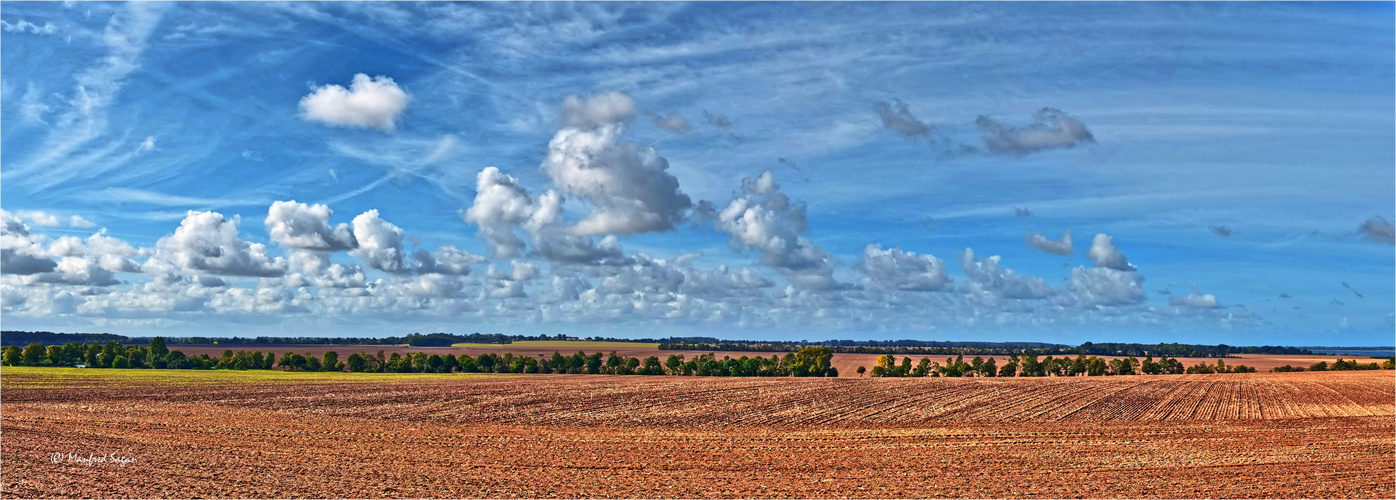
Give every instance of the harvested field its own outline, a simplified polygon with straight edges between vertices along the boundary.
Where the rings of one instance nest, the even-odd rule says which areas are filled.
[[[218,358],[226,349],[272,352],[279,356],[287,351],[319,357],[326,351],[337,351],[342,359],[352,353],[360,352],[372,354],[382,350],[385,354],[419,352],[478,356],[484,353],[502,354],[508,352],[523,356],[548,357],[555,351],[568,356],[579,351],[608,353],[613,351],[622,356],[642,358],[656,356],[663,360],[673,353],[690,358],[711,352],[719,359],[725,356],[732,358],[779,355],[785,352],[659,350],[656,344],[640,343],[571,341],[524,341],[511,344],[463,344],[451,347],[425,347],[362,345],[173,345],[169,347],[191,355],[205,354]],[[1221,358],[1230,366],[1242,364],[1264,371],[1287,364],[1306,367],[1320,361],[1332,363],[1338,359],[1357,360],[1366,363],[1374,360],[1350,356],[1314,355],[1287,355],[1249,354],[1231,358]],[[835,353],[831,362],[842,378],[857,378],[856,367],[863,366],[872,369],[879,354]],[[1218,358],[1176,358],[1187,367],[1201,363],[1215,364]],[[923,357],[942,363],[951,356],[912,354],[913,363]],[[1003,356],[982,356],[986,359],[993,358],[1001,367],[1008,359]],[[1112,356],[1099,356],[1107,360],[1116,358]],[[975,356],[966,356],[966,362]],[[908,356],[902,353],[899,358]]]
[[[3,400],[0,484],[6,497],[1113,497],[1325,497],[1390,498],[1396,495],[1395,381],[1390,371],[1037,379],[763,379],[524,375],[475,377],[404,374],[357,379],[348,374],[293,384],[251,378],[218,380],[228,372],[201,372],[211,383],[163,383],[161,378],[129,379],[117,386],[79,383],[117,370],[5,369],[0,377]],[[127,465],[73,463],[67,455],[112,454],[136,459]]]

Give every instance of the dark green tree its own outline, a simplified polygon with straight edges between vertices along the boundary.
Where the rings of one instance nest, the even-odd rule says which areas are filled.
[[[497,361],[496,356],[492,353],[484,353],[477,358],[476,363],[479,367],[481,371],[488,373],[493,372]]]
[[[650,356],[645,359],[639,373],[645,375],[664,375],[664,368],[657,356]]]
[[[427,366],[427,371],[434,373],[439,373],[443,371],[445,360],[438,354],[429,355],[426,362]]]
[[[1037,354],[1032,352],[1024,352],[1019,357],[1018,376],[1027,377],[1036,377],[1045,376],[1043,368],[1037,357]]]
[[[54,366],[68,366],[65,362],[63,350],[61,346],[51,345],[46,348],[45,359],[41,362]]]
[[[152,338],[148,345],[148,354],[152,359],[163,358],[167,355],[169,351],[166,346],[166,342],[164,338],[159,336]]]
[[[1109,365],[1104,359],[1096,356],[1090,356],[1087,362],[1087,376],[1102,376],[1106,375]]]
[[[132,346],[125,348],[125,355],[128,360],[129,368],[146,368],[147,366],[146,350],[139,347]]]
[[[358,353],[353,353],[347,357],[347,367],[350,372],[364,372],[367,368],[367,364],[364,358],[364,356]]]
[[[101,355],[98,360],[100,367],[111,367],[115,357],[125,351],[120,344],[114,341],[109,341],[102,346]]]
[[[591,374],[597,374],[601,373],[603,362],[603,354],[599,352],[596,352],[586,358],[586,373]]]
[[[1007,362],[999,369],[998,377],[1013,377],[1017,376],[1018,369],[1018,365],[1016,361],[1016,357],[1009,357]]]
[[[443,363],[442,370],[446,373],[452,373],[459,369],[459,359],[453,354],[449,354],[443,358]]]
[[[326,351],[323,355],[321,366],[322,371],[330,371],[332,372],[343,371],[343,364],[339,360],[339,354],[335,351]]]
[[[677,375],[681,374],[681,370],[684,363],[684,355],[672,354],[666,358],[665,365],[670,375]]]
[[[931,371],[931,360],[927,357],[922,357],[915,367],[912,371],[911,376],[916,377],[928,377]]]
[[[101,353],[101,346],[94,344],[88,344],[84,351],[83,360],[88,367],[99,367],[99,360]]]

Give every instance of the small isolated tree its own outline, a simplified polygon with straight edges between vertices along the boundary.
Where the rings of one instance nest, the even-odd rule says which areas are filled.
[[[866,367],[861,365],[857,367],[856,371],[859,375],[861,378],[867,372]]]
[[[1327,371],[1329,367],[1327,361],[1321,361],[1314,364],[1309,367],[1308,371]]]

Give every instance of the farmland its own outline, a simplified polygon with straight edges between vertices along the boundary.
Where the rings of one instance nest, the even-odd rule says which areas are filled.
[[[766,379],[515,375],[187,372],[173,379],[164,371],[5,368],[0,377],[4,398],[0,472],[6,497],[1075,497],[1328,497],[1389,498],[1396,496],[1393,380],[1390,372],[1287,373],[1011,379]],[[113,454],[136,460],[124,465],[53,462],[52,453]],[[108,384],[109,376],[139,372]]]
[[[501,354],[510,353],[523,356],[546,357],[557,351],[567,356],[582,350],[589,354],[595,352],[615,352],[620,356],[640,358],[658,356],[661,360],[674,353],[689,358],[712,352],[720,359],[725,356],[733,358],[760,356],[770,357],[775,352],[661,350],[652,343],[569,341],[522,341],[509,344],[462,344],[450,347],[421,347],[370,345],[267,345],[245,344],[221,346],[217,345],[171,345],[170,349],[176,349],[188,355],[206,355],[217,358],[227,349],[273,352],[278,357],[287,352],[319,356],[326,351],[336,351],[343,357],[355,352],[374,353],[382,351],[387,355],[419,352],[444,355],[448,354],[478,356],[485,353]],[[1352,360],[1354,356],[1246,354],[1224,359],[1228,365],[1244,364],[1265,372],[1282,365],[1307,366],[1322,361],[1332,363],[1340,358]],[[833,358],[833,364],[842,378],[857,378],[856,367],[861,366],[871,368],[876,364],[877,354],[838,353]],[[1202,363],[1214,364],[1218,358],[1185,358],[1176,358],[1186,366]],[[918,360],[924,356],[936,362],[944,362],[947,356],[912,354],[911,358]],[[993,357],[1001,367],[1008,359],[1004,356],[984,356],[985,360]],[[1101,356],[1107,360],[1116,358],[1111,356]]]

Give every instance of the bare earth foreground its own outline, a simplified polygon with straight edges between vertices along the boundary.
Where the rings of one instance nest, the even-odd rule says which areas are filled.
[[[0,472],[4,497],[927,497],[1307,497],[1396,498],[1396,379],[1390,371],[1023,379],[744,379],[686,377],[390,375],[202,372],[172,376],[151,370],[4,369],[0,376]]]

